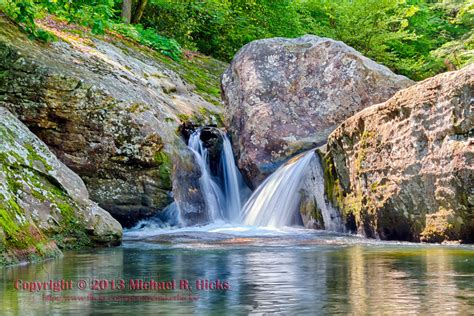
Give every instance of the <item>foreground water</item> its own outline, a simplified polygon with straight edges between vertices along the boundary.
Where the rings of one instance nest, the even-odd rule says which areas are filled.
[[[5,268],[1,271],[0,286],[1,315],[63,314],[89,315],[148,314],[237,314],[260,313],[303,314],[315,315],[340,313],[345,314],[468,314],[474,310],[474,246],[450,246],[379,242],[351,236],[299,229],[258,229],[251,227],[236,227],[217,224],[200,229],[158,230],[152,227],[126,232],[124,246],[117,248],[66,252],[64,257],[38,264]],[[46,281],[51,280],[72,280],[73,289],[56,292],[45,291],[33,292],[15,289],[15,281]],[[149,280],[164,281],[176,281],[176,289],[166,290],[131,289],[129,280]],[[220,281],[221,286],[227,281],[231,288],[214,290],[196,289],[196,280]],[[194,290],[179,290],[180,280],[187,280]],[[96,290],[89,289],[94,279],[109,281],[96,284]],[[83,279],[87,282],[86,289],[78,289]],[[119,281],[124,280],[124,289],[120,288]],[[110,289],[114,280],[114,289]]]

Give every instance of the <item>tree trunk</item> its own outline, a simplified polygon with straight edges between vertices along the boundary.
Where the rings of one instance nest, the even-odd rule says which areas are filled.
[[[122,14],[121,12],[122,21],[127,24],[129,24],[131,21],[132,2],[132,0],[123,0],[122,5]]]
[[[145,8],[148,2],[148,0],[139,0],[138,2],[131,22],[134,24],[138,24],[139,23],[141,19]]]

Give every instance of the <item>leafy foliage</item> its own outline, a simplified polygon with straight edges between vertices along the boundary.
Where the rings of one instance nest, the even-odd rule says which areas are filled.
[[[270,1],[218,0],[201,1],[197,0],[184,1],[170,0],[153,0],[149,5],[143,16],[144,25],[155,28],[161,33],[174,38],[189,49],[196,50],[223,60],[230,60],[240,47],[253,40],[275,36],[287,36],[291,37],[298,36],[300,28],[298,16],[291,0]]]
[[[37,6],[33,0],[0,0],[0,9],[4,11],[26,32],[32,35],[36,38],[43,41],[48,41],[54,38],[51,34],[41,29],[37,28],[34,20],[37,13]]]
[[[287,37],[297,37],[307,33],[341,40],[373,59],[388,66],[397,72],[415,79],[422,79],[448,69],[450,64],[459,67],[469,62],[472,57],[472,1],[394,0],[251,0],[247,1],[239,0],[153,0],[144,13],[143,23],[176,40],[187,48],[197,50],[223,60],[230,60],[238,49],[250,41],[261,38],[280,36]]]
[[[154,29],[149,28],[145,29],[141,24],[135,25],[125,24],[121,23],[117,23],[112,25],[111,29],[122,35],[134,40],[138,42],[143,45],[147,46],[154,49],[171,58],[174,60],[179,60],[181,56],[181,48],[179,44],[175,40],[167,38],[156,33]]]
[[[313,34],[343,41],[369,57],[389,67],[393,70],[414,79],[422,79],[443,71],[455,69],[473,61],[474,2],[470,0],[167,0],[133,1],[136,12],[143,10],[142,24],[131,25],[122,23],[120,17],[122,0],[0,0],[0,7],[26,31],[38,38],[48,40],[50,35],[36,27],[34,19],[48,13],[53,14],[67,21],[90,27],[93,33],[100,34],[111,29],[144,45],[151,47],[176,60],[182,55],[180,45],[226,61],[231,60],[238,49],[247,43],[256,39],[279,36],[286,37],[296,37],[306,34]]]
[[[12,0],[0,0],[0,8],[4,11],[26,31],[35,37],[47,41],[53,38],[50,34],[38,28],[35,23],[35,18],[41,17],[47,14],[53,14],[65,21],[69,23],[76,23],[90,28],[93,34],[103,34],[108,30],[113,30],[142,44],[150,47],[176,60],[180,58],[181,54],[181,49],[178,43],[172,39],[168,39],[156,33],[155,29],[148,29],[144,28],[140,25],[129,25],[121,23],[116,7],[120,1],[108,0],[79,0],[75,1],[67,0],[22,0],[18,1]]]
[[[92,32],[95,34],[103,34],[108,26],[115,13],[114,8],[114,0],[80,0],[76,1],[64,0],[47,1],[43,0],[39,5],[46,9],[48,13],[57,15],[63,18],[67,21],[77,23],[91,28]]]

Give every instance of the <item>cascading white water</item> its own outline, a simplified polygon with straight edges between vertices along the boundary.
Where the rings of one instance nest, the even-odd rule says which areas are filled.
[[[198,129],[189,138],[188,147],[194,154],[198,165],[201,170],[200,188],[203,195],[211,223],[222,221],[238,225],[242,224],[252,226],[280,228],[302,223],[299,211],[302,197],[302,185],[310,178],[309,191],[314,198],[323,218],[325,229],[333,231],[343,231],[342,221],[338,211],[327,202],[325,197],[323,172],[320,160],[312,150],[291,159],[277,170],[260,185],[249,198],[250,190],[244,182],[242,176],[235,163],[230,141],[226,134],[219,130],[222,141],[222,149],[218,164],[218,170],[213,166],[214,176],[211,170],[208,150],[201,139],[202,130]],[[178,208],[172,203],[165,213],[168,224],[177,225],[181,223]]]
[[[221,175],[221,179],[214,179],[211,174],[209,160],[208,151],[201,139],[201,131],[199,128],[191,135],[187,146],[192,150],[200,167],[202,174],[200,180],[201,190],[204,196],[207,208],[211,217],[210,220],[213,221],[221,219],[232,222],[238,219],[242,205],[245,201],[249,194],[249,189],[245,184],[239,171],[235,164],[231,144],[226,134],[220,131],[223,142],[223,147],[220,160]],[[219,186],[218,182],[222,182],[223,189]]]
[[[231,143],[229,139],[225,133],[221,132],[223,140],[223,147],[221,155],[220,168],[221,166],[226,206],[226,218],[233,222],[238,219],[243,205],[250,195],[250,190],[244,181],[240,172],[235,163]]]
[[[297,214],[301,198],[300,189],[302,184],[302,180],[309,164],[315,155],[313,150],[305,154],[295,157],[277,170],[256,189],[245,205],[242,212],[243,219],[243,223],[247,225],[277,227],[290,226],[295,214]]]
[[[206,205],[211,221],[213,221],[224,218],[223,209],[223,203],[224,197],[222,192],[217,183],[212,179],[209,167],[208,158],[208,152],[200,138],[201,134],[201,130],[198,130],[192,134],[189,139],[188,146],[194,154],[197,162],[201,170],[201,176],[200,180],[201,192],[203,193]]]
[[[259,186],[246,203],[242,212],[243,219],[243,223],[247,225],[260,226],[280,227],[293,225],[295,219],[295,215],[299,215],[299,208],[301,200],[301,189],[304,179],[307,175],[310,165],[315,168],[314,196],[318,206],[321,211],[326,230],[338,231],[342,231],[342,225],[340,217],[336,209],[326,202],[324,190],[324,179],[321,164],[313,149],[305,154],[295,157],[276,171],[266,180]]]

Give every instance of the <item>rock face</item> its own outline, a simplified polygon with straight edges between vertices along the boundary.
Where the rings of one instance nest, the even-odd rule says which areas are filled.
[[[327,137],[341,122],[367,106],[385,101],[397,91],[412,84],[407,78],[393,74],[388,68],[377,64],[341,42],[309,35],[296,39],[277,38],[260,40],[249,43],[240,50],[223,76],[221,82],[226,109],[225,120],[234,140],[234,151],[238,158],[238,164],[246,177],[255,186],[289,157],[300,151],[318,146],[326,142]]]
[[[206,67],[224,71],[220,63],[198,56],[191,62],[184,60],[178,64],[150,50],[111,36],[100,39],[86,36],[78,37],[66,27],[62,29],[41,25],[58,36],[58,41],[45,45],[30,40],[7,21],[0,18],[0,104],[12,111],[19,118],[69,167],[81,176],[87,186],[93,200],[107,210],[125,226],[129,227],[142,218],[152,216],[172,202],[172,171],[176,156],[190,157],[179,152],[188,150],[177,132],[181,120],[195,119],[211,123],[217,119],[220,108],[212,90],[203,90],[212,78]]]
[[[346,221],[352,221],[355,229],[367,236],[389,239],[437,242],[452,240],[474,241],[474,79],[474,64],[461,70],[442,74],[426,80],[400,92],[384,103],[369,107],[344,122],[330,135],[328,143],[329,154],[325,156],[327,190],[328,196],[342,209]]]
[[[23,261],[31,261],[44,257],[50,257],[61,253],[59,248],[80,248],[85,246],[100,245],[110,246],[120,244],[122,233],[122,227],[111,215],[89,199],[87,190],[82,180],[54,156],[45,144],[33,134],[18,120],[4,108],[0,106],[0,265],[15,263]]]
[[[176,160],[173,179],[174,195],[175,202],[180,206],[181,219],[185,225],[190,225],[207,224],[209,220],[205,199],[200,189],[200,184],[199,180],[202,175],[201,169],[195,160],[194,154],[190,151],[182,151],[182,155]]]
[[[301,194],[301,200],[299,208],[301,217],[302,223],[306,228],[315,229],[326,229],[325,224],[323,216],[320,207],[317,202],[316,196],[318,188],[318,182],[321,181],[318,170],[318,166],[319,162],[315,159],[309,164],[308,168],[307,173],[303,179],[303,183],[300,190]]]

